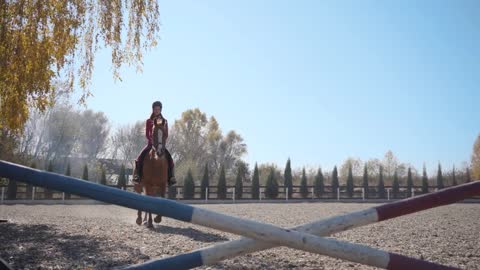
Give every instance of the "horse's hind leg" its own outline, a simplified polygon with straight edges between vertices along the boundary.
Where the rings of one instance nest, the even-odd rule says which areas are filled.
[[[155,219],[154,217],[154,222],[158,224],[159,223],[162,221],[162,216],[158,215],[156,215]]]

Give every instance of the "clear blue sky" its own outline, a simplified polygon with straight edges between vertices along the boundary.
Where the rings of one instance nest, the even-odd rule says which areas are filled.
[[[480,1],[431,0],[415,1],[266,1],[159,1],[162,25],[160,45],[145,55],[144,73],[136,73],[134,69],[123,69],[123,82],[113,83],[108,52],[101,52],[96,61],[92,90],[95,97],[88,99],[88,108],[105,112],[115,126],[145,119],[150,114],[152,100],[161,100],[164,104],[164,114],[172,123],[185,110],[198,107],[209,116],[214,114],[224,132],[233,129],[242,135],[248,146],[247,162],[273,162],[282,167],[290,156],[294,167],[319,165],[329,170],[350,156],[366,159],[381,158],[387,150],[391,149],[402,162],[410,162],[419,168],[425,161],[431,172],[439,161],[447,168],[469,160],[474,141],[480,130]]]

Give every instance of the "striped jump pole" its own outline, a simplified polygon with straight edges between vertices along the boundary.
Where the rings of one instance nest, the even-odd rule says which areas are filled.
[[[149,212],[187,222],[241,235],[277,245],[284,246],[329,256],[363,264],[384,268],[389,268],[389,253],[381,251],[362,245],[343,242],[333,239],[328,239],[297,231],[280,228],[272,225],[229,216],[204,209],[194,207],[166,199],[140,195],[132,192],[128,192],[71,177],[38,170],[8,162],[0,161],[0,176],[14,180],[26,182],[32,185],[44,187],[130,208]],[[191,268],[201,264],[201,257],[196,254],[192,257],[175,262],[170,268],[166,267],[161,269],[180,269]],[[417,266],[424,269],[430,269],[434,264],[399,255],[394,255],[402,261],[406,261],[410,265]],[[403,269],[391,267],[388,269]]]
[[[437,207],[454,203],[469,197],[475,196],[480,194],[480,182],[478,181],[445,189],[441,191],[398,201],[367,209],[314,222],[293,228],[295,230],[321,236],[325,236],[374,223]],[[133,266],[131,269],[153,269],[157,268],[162,269],[169,269],[170,265],[178,260],[184,260],[191,257],[201,258],[201,264],[195,265],[193,267],[205,265],[211,265],[223,260],[242,255],[275,247],[275,246],[269,243],[262,242],[247,238],[241,238],[241,239],[229,242],[222,243],[211,247],[207,247],[190,253],[183,254],[168,258],[149,262],[144,265]],[[414,267],[395,254],[389,254],[389,268],[403,268],[408,269]],[[443,266],[435,265],[431,265],[432,267],[423,269],[448,269]]]

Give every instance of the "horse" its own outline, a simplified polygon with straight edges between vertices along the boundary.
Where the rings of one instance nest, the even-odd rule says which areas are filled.
[[[143,190],[147,196],[152,196],[159,195],[164,198],[167,189],[168,177],[168,162],[166,156],[165,149],[162,144],[162,138],[163,134],[162,127],[164,123],[163,119],[156,118],[154,121],[153,134],[153,147],[145,157],[143,164],[143,175],[140,183],[134,183],[134,191],[141,194]],[[138,225],[142,225],[142,211],[138,210],[136,222]],[[149,228],[153,228],[152,217],[151,213],[148,213],[149,216],[147,226]],[[154,223],[161,223],[162,217],[158,214],[154,219]],[[147,214],[145,212],[145,217],[143,221],[146,222]]]

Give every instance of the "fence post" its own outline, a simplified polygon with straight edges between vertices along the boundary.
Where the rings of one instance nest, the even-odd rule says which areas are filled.
[[[312,187],[312,200],[313,200],[315,196],[314,195],[314,187]]]
[[[364,202],[365,198],[365,188],[362,188],[362,199]]]
[[[236,194],[235,190],[236,191],[235,187],[233,187],[233,191],[232,198],[234,204],[235,202],[235,192]]]
[[[341,200],[340,199],[340,188],[337,188],[337,201]]]
[[[415,197],[415,191],[412,187],[412,197]]]
[[[36,186],[34,186],[32,192],[32,200],[35,200]]]
[[[2,187],[1,196],[1,204],[3,204],[5,191],[5,187]]]
[[[387,191],[387,200],[390,200],[390,188],[388,188]]]
[[[176,199],[179,200],[180,196],[180,188],[177,187],[177,194]]]
[[[284,188],[286,189],[286,201],[288,201],[289,197],[288,199],[289,195],[289,188],[288,187]]]
[[[64,203],[65,199],[65,192],[62,192],[62,200]]]
[[[205,194],[205,201],[208,201],[208,187],[206,187]]]

